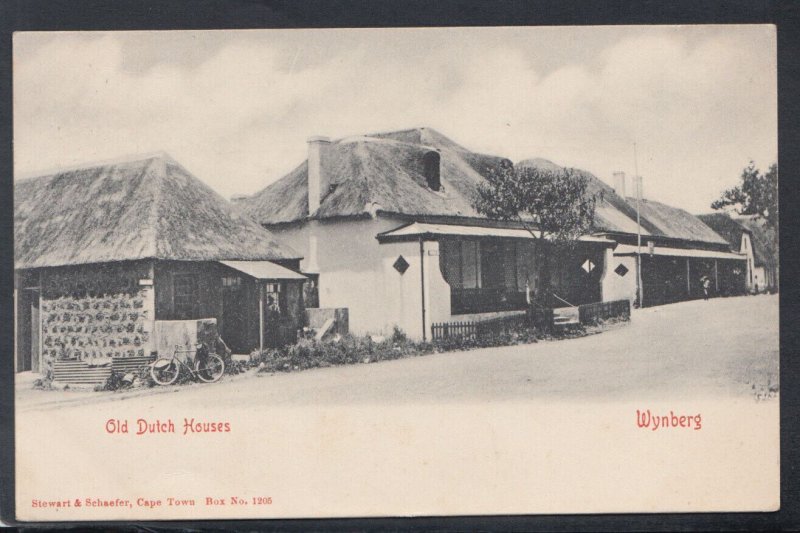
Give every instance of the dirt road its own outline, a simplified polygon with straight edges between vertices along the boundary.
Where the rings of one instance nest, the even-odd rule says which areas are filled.
[[[262,374],[232,378],[217,384],[173,387],[131,397],[117,393],[78,393],[27,391],[20,395],[18,409],[66,407],[118,400],[149,406],[168,400],[174,407],[203,405],[232,406],[335,404],[427,403],[474,401],[524,401],[528,399],[590,399],[594,401],[731,395],[742,396],[765,394],[778,383],[778,297],[767,295],[694,301],[635,311],[631,323],[596,335],[571,340],[431,355],[387,362],[318,369],[289,374]]]

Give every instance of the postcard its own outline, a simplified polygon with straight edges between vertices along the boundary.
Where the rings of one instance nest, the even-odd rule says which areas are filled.
[[[14,237],[16,512],[21,521],[145,520],[752,511],[776,511],[780,506],[776,30],[772,25],[697,25],[693,26],[613,26],[24,32],[14,34]]]

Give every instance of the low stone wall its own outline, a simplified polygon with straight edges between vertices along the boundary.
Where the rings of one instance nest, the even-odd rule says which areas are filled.
[[[170,357],[175,351],[176,346],[180,346],[182,350],[194,349],[198,343],[205,343],[213,347],[218,335],[216,318],[206,318],[208,319],[186,320],[155,321],[154,348],[160,357]],[[178,354],[183,356],[186,352]]]

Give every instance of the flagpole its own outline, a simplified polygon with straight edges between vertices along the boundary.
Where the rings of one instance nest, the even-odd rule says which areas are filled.
[[[640,309],[643,305],[642,269],[641,250],[641,226],[640,213],[641,191],[641,178],[638,172],[638,162],[636,146],[636,142],[633,143],[634,155],[634,159],[636,195],[637,229],[637,297]]]

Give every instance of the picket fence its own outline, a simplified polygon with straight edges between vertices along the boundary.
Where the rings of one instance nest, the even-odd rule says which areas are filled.
[[[530,309],[526,314],[480,321],[465,321],[434,323],[431,327],[431,337],[433,341],[456,338],[474,338],[492,334],[497,334],[505,329],[512,327],[520,327],[528,325],[533,327],[546,329],[553,326],[553,313],[552,309],[537,308]],[[580,324],[589,324],[612,318],[620,318],[626,320],[630,318],[630,303],[628,299],[615,301],[590,303],[578,306]]]

